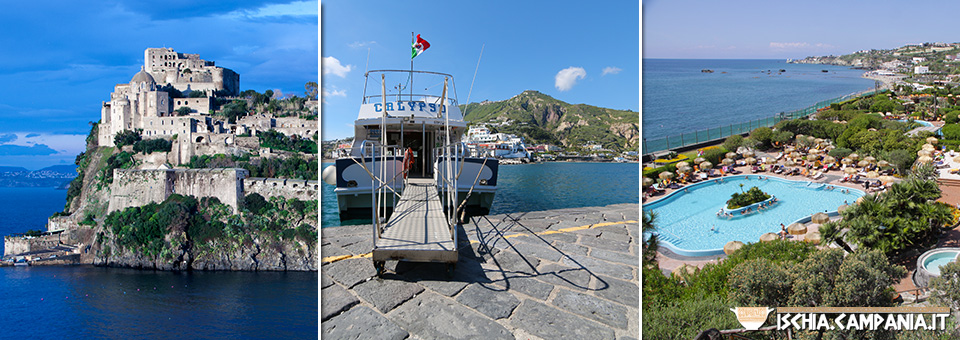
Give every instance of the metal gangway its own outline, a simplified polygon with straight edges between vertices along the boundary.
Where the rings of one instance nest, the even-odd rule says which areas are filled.
[[[462,158],[466,156],[462,145],[450,143],[449,117],[445,119],[446,145],[439,148],[436,160],[440,161],[433,178],[407,178],[403,176],[402,192],[398,193],[391,185],[398,173],[389,171],[386,155],[392,153],[389,146],[371,143],[370,149],[379,148],[375,154],[380,157],[381,166],[372,165],[370,169],[379,169],[378,174],[371,173],[374,185],[372,185],[373,243],[372,259],[378,275],[383,274],[386,260],[447,263],[448,274],[452,274],[458,259],[458,229],[460,220],[457,216],[458,210],[457,178],[462,166]],[[380,128],[382,141],[386,141],[386,109]],[[445,78],[443,93],[439,100],[439,105],[445,105],[447,86]],[[398,197],[391,214],[387,219],[387,208]],[[405,169],[398,174],[404,174],[409,170]]]

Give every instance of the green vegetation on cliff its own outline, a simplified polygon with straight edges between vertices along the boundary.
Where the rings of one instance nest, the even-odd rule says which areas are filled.
[[[525,137],[529,144],[561,144],[568,147],[579,147],[589,142],[599,143],[606,148],[619,151],[636,149],[639,144],[639,113],[628,110],[619,110],[604,108],[583,104],[569,104],[536,91],[528,90],[507,100],[494,102],[472,103],[460,106],[464,114],[464,119],[474,125],[482,123],[490,125],[500,123],[493,128],[497,132],[510,133]]]
[[[184,165],[189,168],[213,168],[236,167],[243,168],[249,171],[251,177],[284,178],[314,180],[318,180],[318,163],[317,158],[306,160],[297,156],[283,159],[277,158],[259,158],[251,159],[250,155],[238,156],[230,156],[222,154],[214,155],[203,155],[191,157],[190,162]]]
[[[287,136],[280,132],[273,130],[258,133],[257,137],[259,138],[261,147],[271,148],[281,150],[314,154],[318,154],[318,145],[315,140],[307,139],[302,139],[298,136]]]

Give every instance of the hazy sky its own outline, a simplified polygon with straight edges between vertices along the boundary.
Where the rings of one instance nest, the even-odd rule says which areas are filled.
[[[100,120],[100,107],[118,83],[128,83],[143,63],[144,50],[149,47],[170,47],[179,52],[194,54],[240,73],[240,90],[253,89],[262,92],[269,89],[302,95],[306,81],[316,81],[318,72],[317,1],[246,1],[212,2],[179,0],[159,2],[108,0],[104,1],[18,1],[5,3],[0,13],[0,109],[0,165],[23,166],[32,169],[58,164],[72,164],[76,155],[84,149],[84,139],[90,129],[88,122]]]
[[[601,4],[588,1],[381,1],[372,3],[367,1],[325,0],[321,2],[323,83],[323,139],[328,140],[353,136],[353,125],[360,105],[369,52],[369,69],[410,69],[411,32],[417,33],[431,44],[430,48],[414,60],[416,69],[448,73],[455,77],[458,99],[465,104],[483,46],[483,53],[469,102],[506,100],[526,90],[536,90],[571,104],[582,103],[609,108],[639,110],[639,3],[631,1],[610,2]]]
[[[816,55],[843,55],[866,49],[890,49],[913,43],[959,41],[957,15],[960,11],[960,3],[953,1],[828,1],[817,0],[797,1],[724,1],[657,0],[643,2],[643,54],[644,58],[745,59],[796,59]]]

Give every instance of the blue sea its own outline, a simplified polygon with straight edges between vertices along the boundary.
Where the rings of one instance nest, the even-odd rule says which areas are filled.
[[[29,339],[105,338],[116,339],[199,339],[222,338],[282,339],[318,338],[318,276],[316,272],[305,273],[201,272],[181,273],[86,266],[38,267],[0,267],[0,313],[3,325],[0,329],[0,338]],[[7,235],[34,229],[44,230],[47,217],[63,208],[66,191],[49,188],[0,188],[0,234]]]
[[[498,186],[490,214],[500,214],[616,204],[623,203],[639,203],[639,163],[591,163],[569,162],[546,162],[537,164],[499,165]],[[322,227],[328,227],[355,224],[369,224],[370,220],[358,220],[340,221],[334,186],[322,182]],[[324,168],[333,163],[323,163]]]
[[[808,107],[817,102],[873,88],[875,81],[861,77],[865,71],[836,66],[801,64],[787,64],[785,60],[663,59],[644,59],[642,83],[642,133],[644,139],[654,139],[686,132],[736,124]],[[702,73],[702,69],[712,69],[714,73]]]

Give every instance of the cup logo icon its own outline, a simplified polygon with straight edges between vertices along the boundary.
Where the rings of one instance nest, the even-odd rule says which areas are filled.
[[[763,307],[738,307],[729,309],[736,314],[739,322],[748,330],[756,330],[760,328],[766,320],[769,313],[775,310],[773,308]]]

